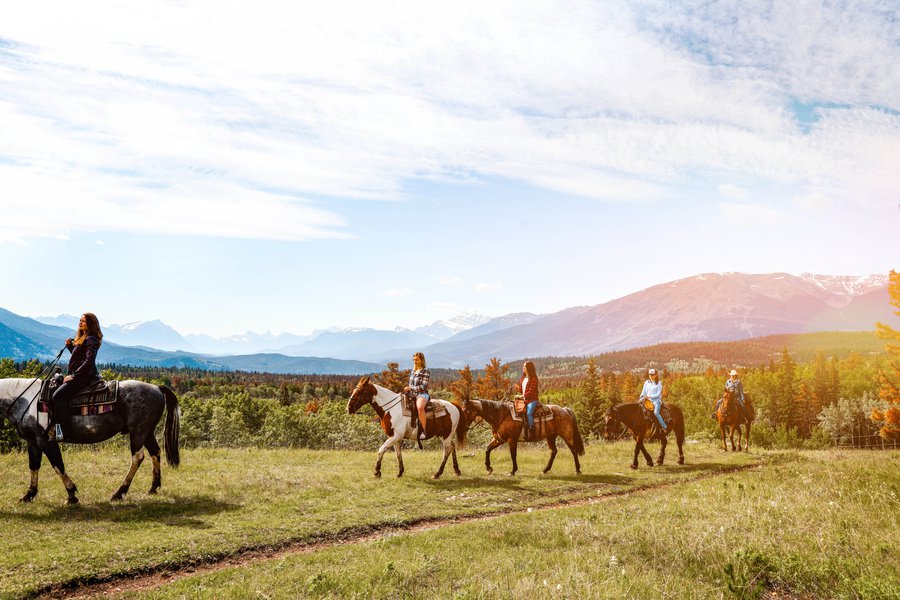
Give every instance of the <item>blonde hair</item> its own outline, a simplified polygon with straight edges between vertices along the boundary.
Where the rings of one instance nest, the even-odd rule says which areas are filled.
[[[102,342],[103,335],[100,326],[98,318],[93,313],[87,312],[83,314],[86,324],[86,328],[83,332],[79,327],[76,336],[72,344],[79,345],[83,344],[87,337],[91,335],[95,336]]]
[[[414,354],[413,358],[415,370],[426,369],[426,363],[424,354],[422,352],[418,352]],[[421,367],[417,366],[421,363]]]

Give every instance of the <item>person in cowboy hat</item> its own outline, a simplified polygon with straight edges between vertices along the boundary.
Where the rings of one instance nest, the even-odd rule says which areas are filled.
[[[654,404],[654,414],[665,432],[667,426],[660,413],[662,404],[662,384],[659,380],[659,377],[656,369],[651,368],[648,372],[648,378],[644,383],[639,401],[638,402],[648,399]]]
[[[738,373],[735,369],[731,369],[729,380],[726,380],[725,386],[725,390],[731,392],[734,398],[738,400],[738,404],[740,408],[743,418],[747,419],[745,408],[745,398],[742,383],[738,377]],[[714,420],[724,398],[720,398],[717,403],[716,407],[711,416]]]

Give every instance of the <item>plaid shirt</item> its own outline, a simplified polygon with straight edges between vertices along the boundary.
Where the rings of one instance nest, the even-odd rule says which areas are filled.
[[[736,399],[738,399],[743,405],[745,399],[742,384],[739,379],[734,380],[728,379],[725,384],[725,390],[732,392]]]
[[[428,393],[428,384],[430,380],[430,373],[427,368],[420,370],[411,372],[409,380],[409,387],[412,392],[418,394],[423,393]]]

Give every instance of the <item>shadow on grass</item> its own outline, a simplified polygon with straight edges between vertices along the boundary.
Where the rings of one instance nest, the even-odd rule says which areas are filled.
[[[209,496],[184,497],[173,496],[166,499],[142,499],[133,503],[126,501],[120,504],[102,502],[72,506],[56,506],[49,509],[32,512],[13,512],[0,510],[0,521],[16,521],[46,524],[50,521],[69,522],[73,521],[96,522],[100,521],[119,522],[160,522],[166,525],[204,529],[213,527],[201,518],[241,509],[241,505],[222,501]]]

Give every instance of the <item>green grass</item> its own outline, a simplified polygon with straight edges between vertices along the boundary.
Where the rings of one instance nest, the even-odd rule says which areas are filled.
[[[375,452],[279,450],[184,450],[180,470],[164,468],[161,495],[147,496],[150,480],[149,461],[144,464],[124,502],[111,505],[107,499],[120,483],[130,463],[127,450],[111,447],[95,451],[66,450],[67,471],[79,487],[80,506],[64,507],[65,491],[47,464],[43,465],[39,496],[32,505],[17,503],[28,484],[27,456],[20,454],[0,455],[0,597],[23,596],[48,586],[224,556],[248,547],[279,546],[297,540],[318,539],[365,526],[408,522],[422,518],[471,514],[537,506],[689,478],[761,460],[761,455],[726,454],[705,443],[686,447],[687,466],[675,466],[671,444],[667,466],[633,472],[626,467],[631,461],[631,444],[591,445],[581,464],[584,475],[576,478],[570,452],[562,448],[550,475],[539,474],[546,460],[545,450],[519,450],[519,476],[505,477],[511,463],[504,447],[493,453],[494,476],[484,475],[483,449],[462,451],[461,459],[462,477],[456,478],[449,469],[439,481],[429,479],[439,462],[438,452],[404,452],[406,475],[397,480],[394,455],[386,455],[381,480],[372,477]]]
[[[900,563],[897,539],[900,523],[900,452],[819,451],[784,454],[762,467],[578,506],[514,515],[302,554],[296,554],[185,578],[153,591],[124,595],[129,598],[576,598],[900,598]],[[702,459],[716,461],[720,456],[705,454]]]

